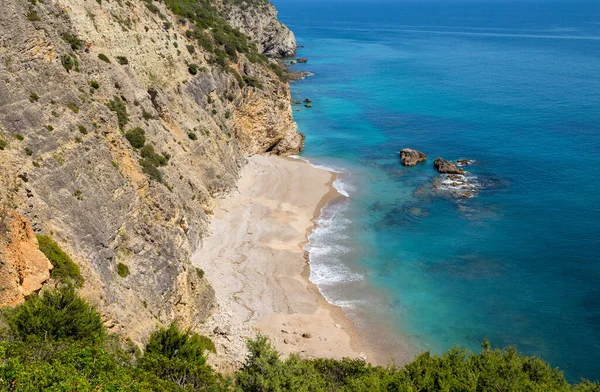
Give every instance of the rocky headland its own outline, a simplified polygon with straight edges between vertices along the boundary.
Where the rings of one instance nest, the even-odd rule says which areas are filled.
[[[273,58],[294,55],[296,44],[292,33],[276,19],[276,11],[270,3],[258,1],[240,3],[216,0],[196,3],[176,2],[142,2],[58,0],[49,1],[5,0],[0,18],[0,154],[3,215],[12,214],[0,248],[3,304],[15,304],[49,280],[49,263],[38,253],[34,233],[50,236],[77,263],[86,282],[79,291],[100,311],[108,330],[141,344],[156,327],[177,321],[181,327],[199,331],[204,320],[217,309],[216,294],[202,272],[191,263],[191,256],[209,236],[209,223],[219,197],[233,190],[249,155],[267,152],[284,156],[301,151],[304,139],[293,122],[285,68]],[[203,6],[203,14],[185,7]],[[120,273],[122,266],[127,267],[127,274]]]

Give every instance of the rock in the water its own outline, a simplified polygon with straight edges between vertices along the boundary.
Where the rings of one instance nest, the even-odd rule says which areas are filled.
[[[306,103],[310,103],[313,101],[311,100],[308,98],[307,98],[302,102]]]
[[[468,166],[476,162],[474,160],[466,159],[458,159],[456,165],[459,167]]]
[[[400,151],[401,163],[405,166],[414,166],[420,162],[426,161],[427,155],[419,151],[414,150],[407,148]]]
[[[453,163],[451,162],[438,157],[439,158],[436,158],[434,162],[434,166],[440,173],[449,174],[464,174],[464,170],[459,168]]]
[[[474,198],[481,189],[481,185],[476,176],[459,174],[447,174],[440,176],[434,180],[433,188],[437,192],[448,194],[456,198]]]
[[[312,108],[313,105],[311,104],[305,104],[304,106],[307,108]]]
[[[307,63],[308,61],[308,59],[306,58],[299,58],[295,61],[297,61],[297,63]]]

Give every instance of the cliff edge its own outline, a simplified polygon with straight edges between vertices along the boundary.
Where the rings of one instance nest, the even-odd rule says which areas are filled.
[[[206,234],[215,199],[233,188],[249,154],[268,152],[285,155],[299,152],[304,141],[292,119],[289,88],[282,67],[263,54],[272,52],[264,40],[253,41],[224,20],[217,4],[202,0],[195,3],[174,0],[166,3],[151,1],[5,0],[0,18],[0,162],[7,183],[16,182],[9,206],[29,221],[35,233],[49,235],[79,264],[86,283],[80,292],[100,309],[109,330],[141,342],[156,326],[177,320],[182,327],[195,329],[214,309],[214,293],[201,272],[191,265],[190,256]],[[263,14],[261,9],[250,7],[240,11],[248,21]],[[279,25],[270,6],[260,23]],[[289,34],[279,38],[276,31],[268,30],[275,40],[289,41]]]

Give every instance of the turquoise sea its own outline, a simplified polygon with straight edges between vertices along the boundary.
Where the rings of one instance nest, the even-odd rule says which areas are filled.
[[[401,357],[407,350],[441,352],[457,344],[477,350],[486,336],[496,346],[516,345],[523,353],[537,355],[564,370],[570,380],[600,377],[600,1],[504,1],[274,0],[282,21],[294,31],[301,46],[299,56],[308,58],[308,63],[293,66],[315,75],[291,85],[294,99],[311,98],[314,107],[295,106],[294,118],[307,136],[304,160],[340,171],[337,187],[350,198],[326,207],[308,246],[311,251],[311,278],[329,301],[344,307],[374,347]],[[457,199],[431,188],[437,175],[431,163],[438,156],[451,160],[466,158],[476,161],[466,169],[481,187],[475,198]],[[409,169],[400,165],[398,151],[406,146],[428,153],[428,162]]]

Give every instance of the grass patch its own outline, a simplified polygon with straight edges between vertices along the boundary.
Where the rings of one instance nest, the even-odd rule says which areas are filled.
[[[61,249],[57,243],[52,240],[49,236],[39,235],[37,237],[39,248],[53,265],[51,277],[59,281],[66,283],[72,282],[74,284],[79,287],[83,286],[84,280],[78,265]]]

